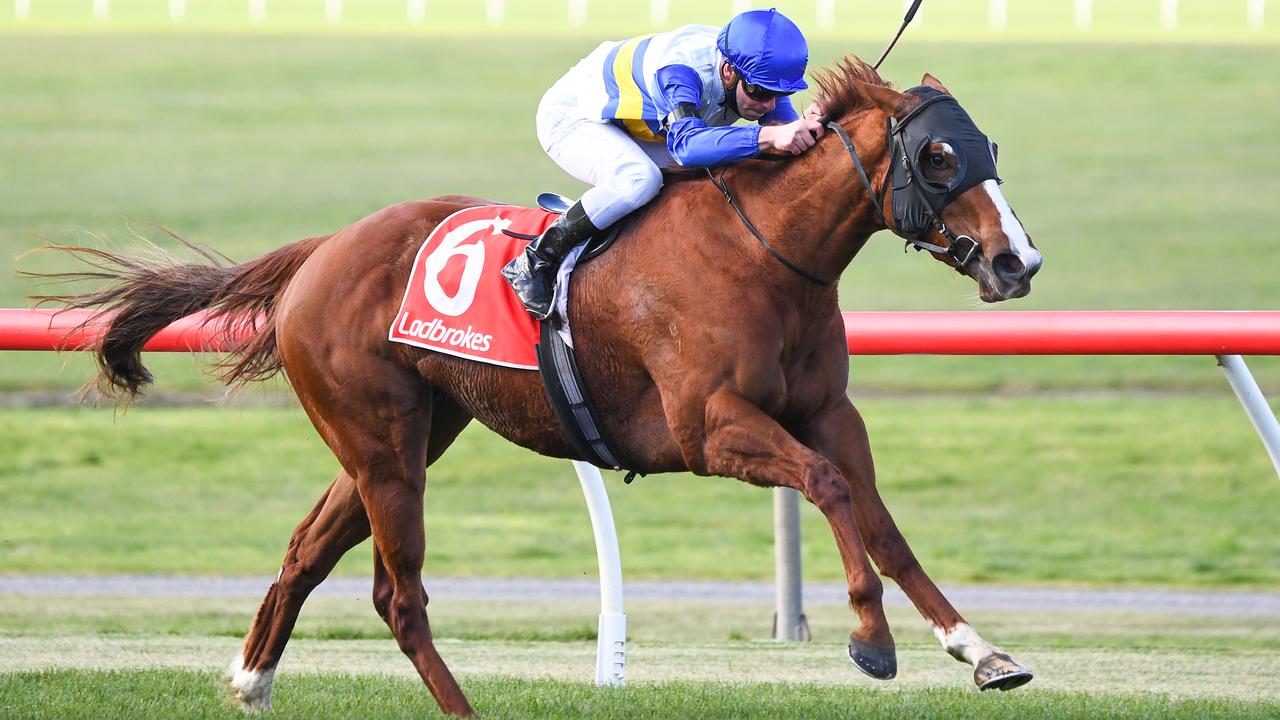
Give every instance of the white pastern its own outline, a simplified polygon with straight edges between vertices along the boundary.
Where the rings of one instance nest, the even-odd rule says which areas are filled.
[[[986,180],[981,186],[987,193],[1000,215],[1001,229],[1009,241],[1011,250],[1027,268],[1038,267],[1042,261],[1040,253],[1032,246],[1023,226],[1012,210],[995,180]]]
[[[934,626],[933,631],[945,650],[955,658],[976,666],[978,662],[992,654],[1002,652],[999,648],[984,641],[971,626],[966,623],[959,623],[949,631]]]
[[[242,703],[247,711],[266,710],[271,709],[271,691],[275,668],[272,667],[262,671],[252,671],[243,669],[243,656],[237,656],[230,665],[228,671],[228,684],[235,694],[236,699]]]

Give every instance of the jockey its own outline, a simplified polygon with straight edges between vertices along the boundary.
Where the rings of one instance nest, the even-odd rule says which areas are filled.
[[[536,117],[538,141],[551,158],[574,177],[593,186],[501,272],[532,315],[544,320],[552,313],[557,268],[569,250],[653,199],[663,184],[661,168],[714,166],[746,159],[769,149],[799,154],[812,146],[824,131],[812,104],[801,119],[787,96],[806,87],[807,43],[798,27],[775,9],[742,12],[721,29],[691,24],[669,32],[604,43],[557,81],[541,100]],[[729,127],[739,119],[758,122],[756,126]]]

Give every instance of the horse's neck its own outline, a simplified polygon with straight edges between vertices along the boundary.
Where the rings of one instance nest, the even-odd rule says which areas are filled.
[[[727,182],[756,227],[781,254],[800,267],[829,281],[835,281],[873,232],[883,227],[866,193],[851,159],[837,137],[824,140],[800,157],[784,162],[753,162],[736,166],[726,174]],[[862,160],[875,185],[884,176],[887,160],[883,141],[877,144],[865,140],[857,145]]]

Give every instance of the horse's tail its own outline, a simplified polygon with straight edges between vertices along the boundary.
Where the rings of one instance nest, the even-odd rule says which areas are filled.
[[[248,335],[231,355],[214,366],[223,383],[238,385],[272,376],[281,369],[273,320],[279,297],[302,264],[330,236],[319,236],[296,241],[248,262],[235,264],[208,249],[177,238],[208,263],[184,263],[160,251],[155,259],[145,259],[88,247],[58,246],[50,248],[70,253],[96,268],[92,271],[38,275],[56,281],[105,280],[110,284],[98,291],[79,294],[34,296],[40,302],[59,302],[70,308],[93,308],[101,311],[85,324],[110,318],[95,353],[100,372],[92,384],[105,394],[133,399],[154,378],[139,357],[144,345],[168,324],[206,309],[205,324],[213,326],[215,335],[234,333]]]

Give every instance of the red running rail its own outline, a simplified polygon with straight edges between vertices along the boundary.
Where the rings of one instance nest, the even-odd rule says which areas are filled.
[[[858,355],[925,354],[976,355],[1280,355],[1280,311],[947,311],[939,312],[844,312],[848,352]],[[0,350],[73,350],[91,347],[103,330],[97,325],[85,325],[94,312],[82,310],[57,311],[49,310],[0,309]],[[202,315],[194,315],[170,325],[147,344],[147,351],[227,351],[248,331],[242,325],[229,334],[219,334],[220,324],[204,325]]]
[[[96,311],[84,310],[46,310],[0,309],[0,350],[28,350],[39,351],[62,350],[85,350],[94,347],[104,328],[98,324],[87,324]],[[152,338],[144,348],[151,351],[226,351],[234,348],[237,340],[236,333],[229,337],[220,333],[221,323],[205,325],[201,314],[196,314],[175,322]],[[236,327],[240,334],[247,334],[247,327]]]
[[[985,355],[1280,355],[1280,311],[945,311],[939,312],[844,312],[846,336],[851,355],[922,354]]]

